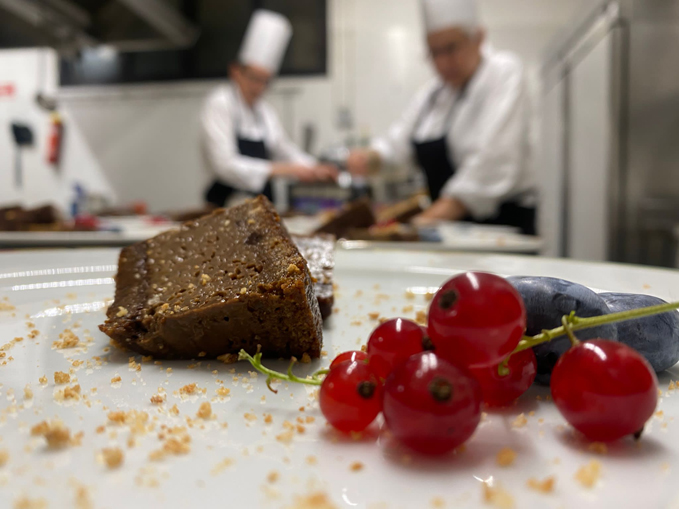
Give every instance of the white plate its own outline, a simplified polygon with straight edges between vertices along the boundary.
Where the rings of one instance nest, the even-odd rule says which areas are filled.
[[[678,507],[679,489],[674,481],[679,470],[679,392],[666,392],[670,378],[679,378],[676,368],[660,376],[662,417],[654,417],[638,445],[628,440],[610,446],[607,455],[597,455],[575,437],[548,400],[546,389],[533,388],[508,410],[488,414],[463,453],[437,460],[417,459],[391,447],[377,429],[359,441],[346,440],[327,428],[308,389],[300,386],[281,386],[277,396],[267,391],[263,377],[251,378],[247,364],[228,366],[214,361],[143,363],[139,373],[128,366],[128,355],[108,347],[108,339],[96,329],[104,317],[104,305],[112,295],[117,250],[80,250],[0,254],[0,303],[7,296],[15,311],[0,311],[0,336],[5,344],[15,337],[26,338],[5,352],[15,359],[0,367],[0,449],[10,450],[9,462],[0,469],[0,507],[9,507],[22,496],[47,499],[49,508],[75,506],[77,486],[85,486],[94,508],[281,507],[401,508],[476,507],[482,504],[482,480],[500,483],[519,507]],[[328,357],[299,369],[301,375],[326,365],[335,353],[362,345],[374,324],[366,315],[377,310],[382,316],[412,315],[427,308],[424,296],[457,271],[473,269],[508,274],[552,275],[611,290],[648,293],[679,301],[679,272],[615,265],[591,264],[512,256],[482,256],[390,251],[338,251],[337,256],[337,311],[324,334]],[[201,402],[211,401],[216,419],[192,424],[190,453],[150,462],[149,452],[159,447],[161,426],[186,426],[186,417],[194,418]],[[82,444],[57,451],[47,450],[42,438],[30,436],[29,429],[41,420],[60,417],[73,433],[83,431]],[[108,410],[146,410],[154,430],[136,436],[136,447],[127,448],[128,427],[110,424],[102,434],[95,430],[106,423]],[[55,401],[54,371],[68,371],[72,360],[90,361],[73,372],[87,399],[67,404]],[[593,489],[585,489],[574,480],[576,470],[594,458],[602,463],[602,477]],[[111,472],[97,461],[97,452],[103,447],[118,445],[125,451],[124,466]],[[54,350],[51,343],[68,327],[83,340],[90,334],[94,341],[79,349]],[[315,417],[288,445],[275,438],[285,431],[283,422]],[[556,477],[556,491],[542,495],[525,488],[528,478]],[[495,464],[496,452],[508,445],[519,454],[513,466],[502,468]],[[173,393],[192,381],[208,392],[185,400]],[[333,506],[305,505],[300,501],[316,492],[324,494]],[[167,403],[159,407],[149,402],[160,386],[168,393]],[[230,398],[217,398],[218,378],[231,390]],[[511,426],[519,413],[527,415],[528,423],[519,429]],[[33,322],[40,335],[30,340],[28,322]],[[181,415],[172,418],[166,411],[176,403]],[[30,385],[34,398],[24,399],[24,386]],[[118,387],[110,383],[116,374],[123,378]],[[37,381],[45,374],[50,381],[46,387]],[[272,415],[272,424],[263,423],[264,413]],[[274,361],[269,365],[283,370],[286,364]],[[254,422],[246,421],[245,413],[257,415]],[[230,369],[242,377],[237,383]],[[408,300],[407,289],[417,296]]]

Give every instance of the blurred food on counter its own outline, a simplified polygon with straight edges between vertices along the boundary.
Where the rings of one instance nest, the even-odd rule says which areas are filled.
[[[0,231],[28,231],[51,230],[57,229],[62,223],[61,216],[57,209],[50,205],[46,205],[34,208],[27,209],[19,205],[0,207]]]
[[[333,282],[334,258],[335,237],[327,234],[308,235],[307,236],[297,235],[292,235],[292,239],[302,255],[306,259],[313,282],[314,290],[319,304],[321,315],[324,321],[332,314],[332,310],[334,303],[334,289]]]
[[[112,217],[131,216],[144,215],[148,214],[148,205],[142,201],[137,201],[126,206],[114,207],[109,207],[101,209],[97,214],[98,216],[105,217]]]
[[[183,217],[196,218],[210,212],[206,210],[181,212],[175,213],[175,217],[169,214],[148,215],[147,206],[144,202],[134,202],[130,205],[113,208],[103,208],[94,212],[82,212],[70,217],[66,216],[54,205],[48,204],[32,208],[27,208],[17,205],[0,208],[0,231],[7,232],[112,232],[123,230],[125,226],[136,228],[148,226],[171,225],[179,221],[176,217]]]
[[[206,215],[214,211],[216,207],[209,205],[199,208],[175,211],[170,211],[163,214],[166,217],[175,222],[180,223],[197,219]]]
[[[362,198],[349,203],[334,211],[328,211],[321,215],[325,218],[322,224],[314,232],[331,234],[337,237],[352,240],[385,241],[408,241],[412,242],[423,240],[415,226],[406,223],[423,209],[420,195],[389,206],[379,206],[367,198]]]
[[[424,194],[416,194],[415,196],[390,205],[384,205],[378,209],[377,218],[377,223],[388,223],[394,221],[400,223],[406,223],[425,210],[429,201]]]
[[[347,235],[347,239],[352,240],[358,240],[382,242],[417,242],[422,240],[419,231],[414,225],[404,224],[394,222],[389,224],[376,224],[367,228],[353,228],[348,230]]]
[[[325,213],[326,218],[325,221],[314,233],[318,234],[322,233],[331,234],[338,238],[346,238],[349,231],[356,228],[367,228],[375,224],[376,220],[370,200],[365,198],[347,204],[336,211],[329,211]]]

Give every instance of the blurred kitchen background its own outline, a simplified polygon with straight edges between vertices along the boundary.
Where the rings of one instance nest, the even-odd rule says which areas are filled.
[[[418,89],[434,75],[427,56],[418,0],[0,0],[0,207],[18,203],[28,208],[52,202],[68,216],[78,199],[92,209],[134,205],[151,212],[200,209],[209,179],[199,147],[199,116],[207,93],[226,76],[228,62],[235,58],[250,14],[258,7],[283,12],[293,23],[294,35],[280,75],[267,94],[293,141],[319,158],[341,161],[346,149],[364,145],[373,136],[384,132]],[[518,53],[527,68],[534,102],[541,203],[539,211],[540,255],[678,266],[679,210],[679,70],[679,1],[480,0],[481,16],[494,46]],[[326,204],[338,204],[352,197],[346,186],[279,185],[276,193],[278,208],[314,211]],[[396,168],[366,183],[374,200],[389,203],[405,199],[424,185],[416,168]]]

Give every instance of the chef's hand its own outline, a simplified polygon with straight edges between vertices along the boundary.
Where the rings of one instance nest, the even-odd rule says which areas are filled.
[[[294,178],[302,182],[307,182],[328,181],[337,180],[338,172],[337,168],[331,165],[324,164],[320,164],[313,166],[309,166],[293,163],[273,163],[271,176],[281,176]]]
[[[314,172],[315,180],[322,181],[332,181],[337,182],[339,174],[339,170],[336,166],[329,164],[318,164],[313,168]]]
[[[347,159],[347,169],[352,175],[362,176],[370,174],[378,170],[381,163],[381,158],[378,152],[371,150],[360,149],[351,151]]]
[[[456,198],[448,197],[441,197],[427,209],[413,218],[410,223],[419,226],[426,226],[444,220],[453,221],[460,220],[467,215],[467,210],[463,203]]]

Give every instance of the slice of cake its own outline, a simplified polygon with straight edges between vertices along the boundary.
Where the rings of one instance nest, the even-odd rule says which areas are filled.
[[[334,250],[335,240],[334,236],[326,234],[318,234],[320,235],[308,236],[291,235],[293,240],[308,264],[320,310],[322,318],[325,320],[331,315],[334,302],[333,273],[334,267]]]
[[[397,222],[398,223],[408,223],[411,219],[425,210],[426,206],[426,198],[420,194],[407,199],[381,208],[376,216],[376,220],[378,224]]]
[[[342,238],[346,236],[350,229],[357,228],[367,228],[373,225],[376,221],[372,209],[370,201],[366,198],[357,200],[347,204],[314,232],[317,234],[322,233],[331,234],[338,238]]]
[[[99,328],[115,341],[136,352],[161,358],[211,358],[238,352],[242,347],[253,355],[260,344],[263,355],[273,357],[319,357],[322,344],[322,322],[308,267],[268,199],[261,196],[229,209],[220,209],[198,220],[186,223],[178,230],[166,232],[152,239],[123,249],[120,256],[114,301],[107,313],[108,320]]]

